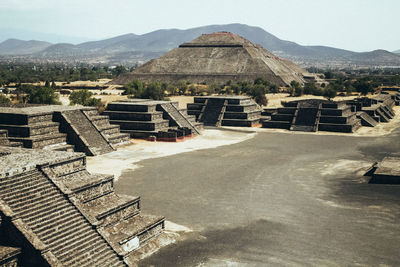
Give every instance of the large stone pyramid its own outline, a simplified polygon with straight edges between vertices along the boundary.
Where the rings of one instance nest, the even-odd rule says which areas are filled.
[[[264,78],[278,85],[287,85],[294,80],[304,84],[303,75],[309,75],[306,70],[287,60],[277,57],[259,45],[255,45],[246,39],[238,35],[227,32],[218,32],[210,34],[204,34],[188,43],[184,43],[159,58],[150,61],[130,73],[123,75],[111,83],[116,84],[125,84],[135,79],[137,79],[148,82],[153,81],[158,81],[175,82],[180,80],[184,80],[198,83],[203,82],[209,82],[223,83],[230,80],[235,81],[252,81],[257,78]]]

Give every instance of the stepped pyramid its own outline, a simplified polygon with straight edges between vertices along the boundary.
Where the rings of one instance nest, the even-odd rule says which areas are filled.
[[[111,82],[113,84],[125,84],[135,79],[138,79],[146,82],[153,81],[158,81],[175,82],[179,80],[185,80],[198,83],[203,82],[209,82],[224,83],[229,80],[236,81],[253,81],[257,78],[263,78],[278,85],[289,85],[294,80],[304,84],[303,75],[311,75],[305,70],[291,62],[277,57],[259,45],[255,45],[246,39],[238,35],[227,32],[217,32],[210,34],[204,34],[189,43],[184,43],[157,59],[152,60],[143,65],[132,72],[124,75]]]
[[[88,173],[86,169],[86,158],[83,153],[63,152],[50,150],[45,153],[38,149],[25,149],[0,146],[0,263],[6,262],[5,266],[13,260],[17,253],[20,261],[19,266],[135,266],[141,256],[158,248],[163,242],[164,217],[142,214],[140,207],[140,197],[115,194],[114,188],[114,176]]]
[[[361,120],[357,116],[356,112],[352,111],[352,107],[344,102],[338,102],[316,99],[310,99],[306,100],[294,101],[284,103],[284,107],[280,108],[271,112],[269,119],[262,120],[262,127],[267,128],[279,128],[294,131],[316,132],[317,131],[345,132],[350,133],[355,132],[361,125]]]
[[[117,125],[120,127],[122,133],[126,133],[135,138],[147,138],[150,136],[156,136],[158,140],[164,140],[188,137],[189,136],[201,134],[202,124],[195,121],[195,117],[188,115],[186,110],[179,108],[178,102],[168,101],[156,101],[149,99],[130,99],[108,104],[107,109],[102,113],[110,118],[110,123]]]
[[[129,135],[120,133],[118,125],[110,125],[108,117],[104,116],[100,116],[97,109],[93,107],[73,106],[43,105],[37,106],[30,106],[18,108],[14,107],[0,107],[0,137],[3,141],[0,144],[11,146],[22,146],[26,148],[36,148],[63,151],[75,151],[84,152],[88,155],[92,156],[107,153],[115,150],[116,146],[128,143],[130,142]]]

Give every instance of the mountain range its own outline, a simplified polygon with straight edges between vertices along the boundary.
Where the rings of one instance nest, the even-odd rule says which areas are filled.
[[[75,45],[68,43],[59,43],[53,44],[46,42],[32,40],[27,42],[15,39],[8,39],[0,44],[0,57],[8,59],[30,60],[52,62],[73,62],[133,65],[137,63],[141,63],[157,57],[185,42],[189,42],[204,33],[210,33],[220,31],[232,32],[244,37],[254,43],[259,44],[277,56],[289,59],[303,66],[330,67],[345,67],[400,66],[400,55],[386,50],[377,50],[362,53],[324,46],[303,46],[294,42],[282,40],[259,27],[255,27],[242,24],[229,24],[225,25],[212,25],[184,30],[174,29],[157,30],[143,35],[127,34],[103,40],[86,42]]]

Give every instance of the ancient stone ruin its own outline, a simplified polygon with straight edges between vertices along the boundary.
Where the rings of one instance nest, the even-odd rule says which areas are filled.
[[[258,125],[260,120],[261,110],[251,97],[243,96],[206,96],[202,97],[194,97],[194,103],[187,104],[187,114],[196,116],[196,120],[202,123],[206,126],[227,126],[250,127]]]
[[[107,153],[115,150],[116,146],[130,142],[129,134],[121,134],[117,125],[110,125],[107,116],[100,116],[96,108],[90,107],[70,107],[54,105],[48,105],[46,106],[37,106],[17,108],[13,107],[0,107],[0,128],[8,132],[8,140],[10,145],[15,145],[20,144],[26,148],[37,148],[61,151],[76,151],[83,152],[91,156]]]
[[[303,75],[309,77],[313,75],[292,62],[275,56],[259,45],[254,44],[242,37],[229,32],[218,32],[210,34],[204,34],[188,43],[184,43],[157,59],[152,60],[146,63],[132,72],[121,76],[111,82],[113,84],[126,84],[136,79],[148,82],[156,81],[169,82],[176,82],[180,80],[190,81],[196,83],[206,82],[210,83],[214,82],[220,84],[229,81],[246,81],[251,82],[258,78],[263,78],[277,85],[288,85],[293,81],[304,83]]]
[[[84,153],[63,152],[50,150],[45,152],[43,150],[6,147],[0,147],[0,263],[11,266],[18,260],[18,266],[132,266],[145,254],[159,247],[163,237],[164,217],[141,214],[140,209],[140,198],[114,194],[114,176],[88,173],[86,169],[86,159]]]
[[[167,101],[157,101],[146,99],[131,99],[123,101],[115,102],[109,104],[103,114],[109,116],[111,124],[119,126],[122,133],[126,133],[135,138],[148,138],[152,136],[159,140],[168,141],[175,141],[180,138],[189,137],[200,134],[200,130],[202,129],[202,124],[195,121],[194,117],[188,115],[186,111],[179,108],[177,102]]]
[[[375,162],[369,170],[364,175],[371,177],[369,183],[378,184],[400,184],[400,157],[386,157],[380,162]]]
[[[294,101],[283,103],[283,107],[275,109],[264,109],[263,115],[267,117],[261,121],[264,128],[276,128],[285,129],[293,131],[300,131],[313,132],[320,131],[343,132],[351,133],[356,131],[359,127],[363,126],[374,127],[380,122],[387,122],[394,117],[393,107],[394,103],[390,96],[379,96],[374,99],[365,98],[348,101],[337,102],[317,99]],[[378,99],[382,99],[380,103]]]

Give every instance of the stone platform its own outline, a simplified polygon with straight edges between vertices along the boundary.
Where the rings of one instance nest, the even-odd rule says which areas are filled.
[[[197,121],[204,123],[205,126],[226,126],[249,127],[255,126],[259,124],[261,114],[261,110],[251,97],[245,96],[200,96],[194,98],[194,103],[187,104],[187,114],[196,116]]]
[[[22,108],[8,107],[0,107],[0,129],[6,130],[9,133],[7,139],[12,142],[20,142],[24,148],[37,148],[61,151],[72,151],[83,152],[91,156],[106,153],[115,150],[115,146],[129,142],[129,136],[125,134],[121,134],[118,126],[110,125],[107,117],[100,116],[96,108],[92,107],[73,106],[43,105],[44,106],[20,107]]]
[[[140,213],[140,198],[115,194],[113,176],[98,174],[91,174],[86,171],[86,156],[81,153],[50,151],[43,154],[43,150],[4,147],[0,147],[0,216],[1,220],[0,231],[0,243],[6,246],[23,248],[20,258],[23,266],[133,266],[135,255],[142,250],[149,251],[148,244],[154,249],[154,242],[158,236],[163,234],[164,224],[164,217],[160,216],[147,215]]]
[[[356,113],[351,110],[351,107],[344,102],[338,102],[316,99],[309,100],[293,101],[284,103],[284,107],[279,108],[275,111],[271,111],[270,118],[262,120],[262,126],[265,128],[278,128],[296,131],[305,131],[312,132],[321,131],[344,132],[350,133],[356,131],[361,125],[361,121],[357,118]],[[266,115],[268,112],[264,112]]]
[[[159,139],[168,136],[173,139],[183,135],[188,136],[200,134],[200,130],[202,129],[202,124],[196,122],[194,117],[187,114],[185,110],[178,109],[178,103],[170,101],[156,101],[148,99],[130,99],[121,101],[108,104],[107,109],[102,113],[110,118],[110,124],[118,125],[121,129],[121,132],[129,134],[131,137],[140,138],[146,138],[153,136]]]
[[[376,184],[400,184],[400,157],[386,157],[380,162],[374,163],[372,167],[366,172],[365,176],[370,176],[371,178],[369,182]]]

